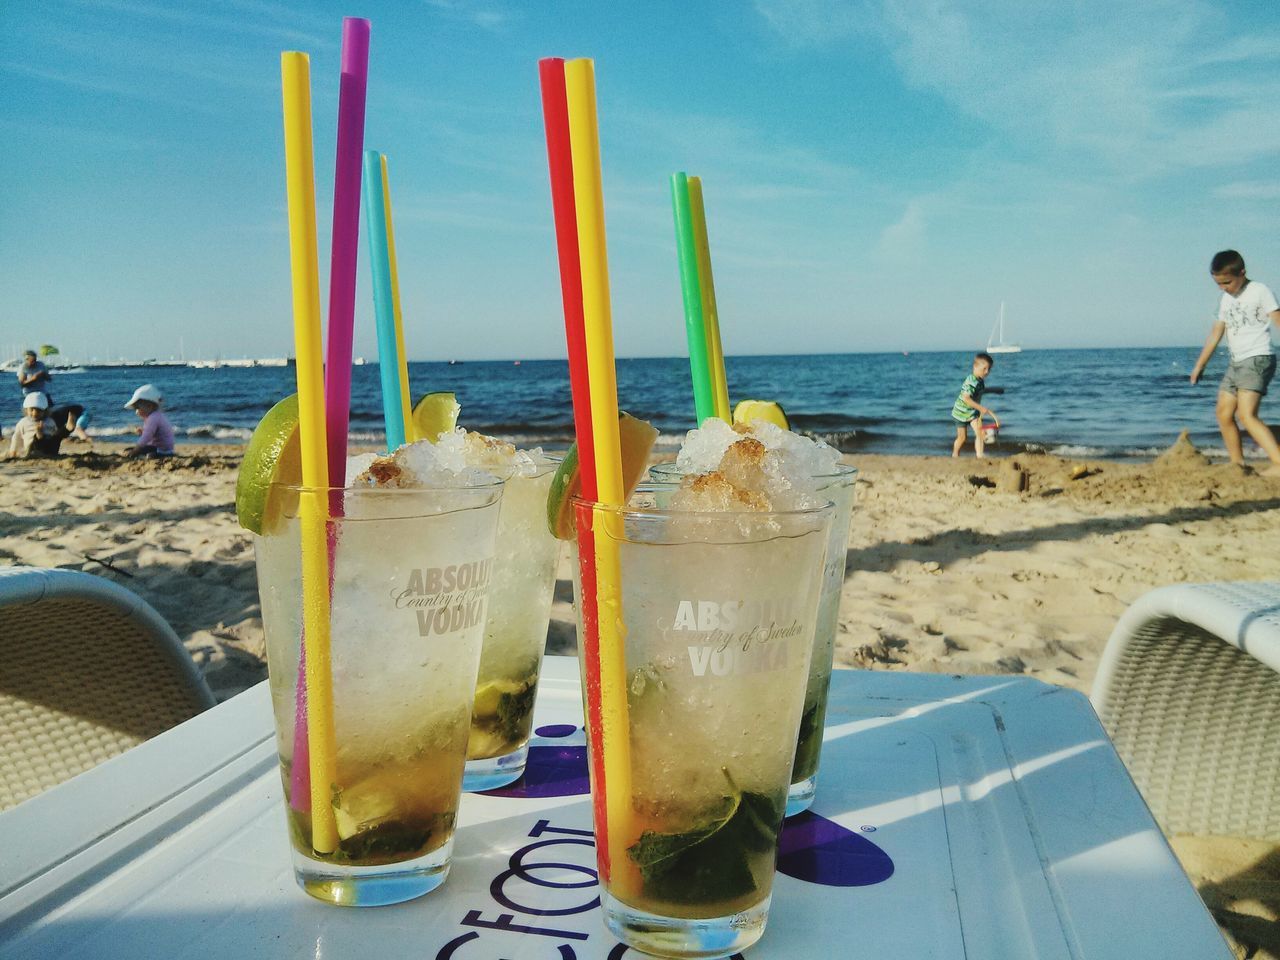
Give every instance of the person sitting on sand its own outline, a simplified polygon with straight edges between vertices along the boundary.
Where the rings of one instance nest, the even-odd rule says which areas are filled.
[[[1214,254],[1210,267],[1211,277],[1222,291],[1217,316],[1190,376],[1192,385],[1197,383],[1225,332],[1231,360],[1217,392],[1216,417],[1231,463],[1244,466],[1244,458],[1240,426],[1244,427],[1272,463],[1263,474],[1280,477],[1280,446],[1271,430],[1258,416],[1259,405],[1275,374],[1277,363],[1272,342],[1271,326],[1280,323],[1280,307],[1273,292],[1264,284],[1247,278],[1243,257],[1232,249]]]
[[[5,454],[5,459],[25,458],[32,456],[41,456],[46,454],[45,441],[54,438],[57,433],[56,426],[45,417],[48,405],[43,392],[28,393],[24,400],[24,417],[15,424],[8,449]]]
[[[174,455],[174,430],[166,415],[159,410],[164,398],[161,392],[154,384],[144,384],[135,390],[125,409],[132,409],[145,421],[138,442],[125,452],[126,457],[168,457]]]
[[[986,388],[984,378],[991,370],[993,363],[992,357],[983,351],[975,355],[971,374],[966,377],[951,412],[956,431],[952,456],[958,458],[965,443],[968,426],[973,425],[976,457],[984,458],[985,439],[982,428],[982,415],[990,416],[998,429],[999,420],[995,412],[981,404],[980,400]]]
[[[51,376],[45,364],[39,360],[35,351],[27,350],[24,356],[24,361],[17,371],[17,378],[24,395],[34,392],[43,393],[47,402],[52,405],[53,400],[50,387],[51,383]]]

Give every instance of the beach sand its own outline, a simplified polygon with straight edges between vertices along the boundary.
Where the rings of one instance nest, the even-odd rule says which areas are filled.
[[[838,667],[958,673],[1023,674],[1088,693],[1106,639],[1124,608],[1152,587],[1186,581],[1280,579],[1280,482],[1206,460],[1182,442],[1154,463],[1080,462],[1036,454],[989,460],[876,456],[848,457],[860,469],[836,653]],[[174,626],[220,700],[234,695],[266,677],[251,539],[234,521],[234,487],[240,451],[222,446],[184,447],[172,462],[123,462],[102,445],[85,454],[69,443],[61,461],[0,463],[0,562],[81,570],[115,581],[144,597]],[[1182,852],[1223,911],[1277,918],[1276,854],[1251,847],[1229,866],[1211,857],[1203,870],[1194,863],[1200,848],[1190,842]],[[576,650],[567,559],[557,588],[547,652],[571,654]],[[1223,880],[1257,861],[1270,878],[1270,892],[1245,903],[1224,900]]]

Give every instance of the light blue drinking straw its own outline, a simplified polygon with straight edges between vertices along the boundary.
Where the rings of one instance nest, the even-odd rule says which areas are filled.
[[[405,443],[405,417],[400,395],[399,366],[388,244],[388,234],[383,193],[380,152],[365,149],[363,160],[363,181],[362,194],[370,256],[378,348],[380,381],[383,402],[387,450],[392,451]]]

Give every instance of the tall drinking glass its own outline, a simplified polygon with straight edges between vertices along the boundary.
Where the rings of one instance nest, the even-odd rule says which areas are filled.
[[[759,939],[767,920],[777,849],[803,707],[832,505],[790,512],[692,512],[642,507],[618,508],[576,500],[575,577],[603,912],[607,926],[622,942],[643,952],[671,957],[706,958],[728,956]],[[592,637],[598,638],[599,656],[593,657]]]
[[[517,780],[525,770],[538,680],[546,640],[561,542],[551,535],[547,521],[547,497],[558,462],[542,461],[533,475],[515,474],[506,481],[499,519],[494,571],[472,717],[463,787],[467,791],[483,791],[503,786]]]
[[[840,604],[846,566],[848,534],[854,500],[856,469],[841,465],[834,473],[818,477],[818,495],[830,499],[835,507],[826,554],[813,648],[802,716],[786,809],[786,816],[792,816],[809,808],[815,797],[838,624]]]
[[[808,809],[815,798],[836,635],[838,631],[839,611],[846,566],[848,536],[855,496],[856,468],[841,464],[831,473],[814,477],[818,495],[832,501],[834,510],[823,575],[817,622],[804,706],[786,811],[788,817]],[[650,467],[650,476],[665,482],[677,482],[683,474],[672,462]]]
[[[370,906],[402,901],[424,894],[443,882],[448,872],[493,563],[502,485],[450,489],[358,488],[320,492],[275,486],[270,494],[280,513],[265,534],[255,538],[257,569],[281,769],[296,880],[310,896],[340,905]],[[298,690],[303,618],[303,549],[298,507],[300,497],[319,497],[343,504],[342,516],[328,521],[328,551],[332,561],[329,590],[334,783],[311,784],[301,730],[306,705]],[[316,850],[310,795],[320,789],[329,797],[338,839],[333,849]]]

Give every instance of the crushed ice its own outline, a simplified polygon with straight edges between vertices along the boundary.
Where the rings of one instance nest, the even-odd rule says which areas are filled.
[[[731,426],[718,418],[707,418],[699,429],[689,431],[675,462],[685,476],[680,493],[673,497],[672,505],[678,509],[706,511],[754,511],[807,509],[819,505],[828,499],[818,494],[820,478],[837,472],[841,462],[840,453],[826,443],[804,437],[761,419],[746,425]]]
[[[539,447],[525,452],[504,441],[460,428],[441,434],[435,443],[424,440],[407,443],[386,456],[366,455],[351,458],[348,463],[348,480],[354,486],[397,487],[450,487],[484,485],[516,475],[534,476],[549,462]]]
[[[347,486],[355,485],[360,475],[368,470],[373,463],[378,458],[378,454],[368,453],[349,456],[347,460],[345,482]]]

